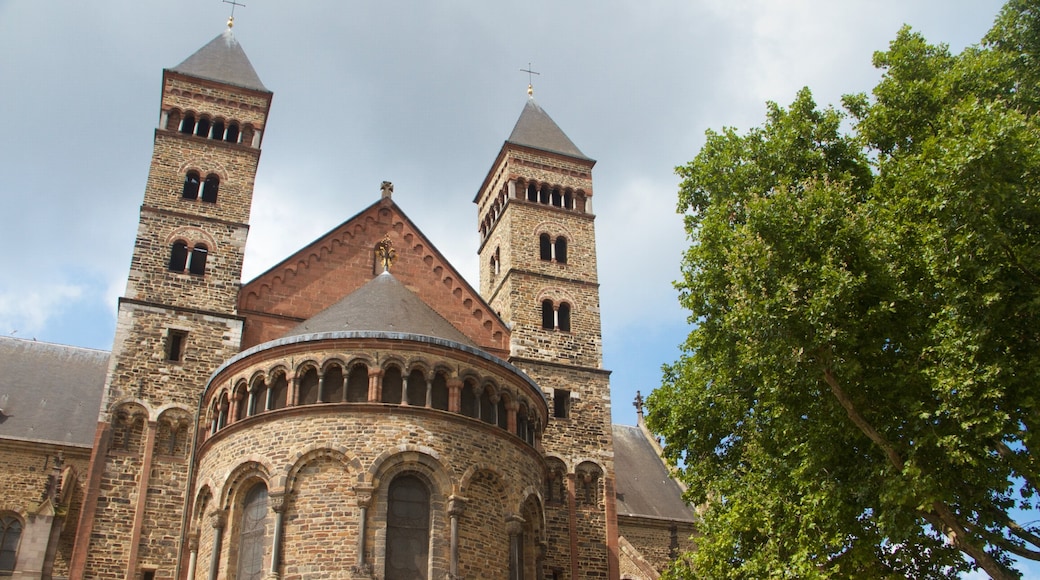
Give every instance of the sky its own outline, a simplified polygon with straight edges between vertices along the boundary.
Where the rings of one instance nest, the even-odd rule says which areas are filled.
[[[742,132],[763,123],[767,100],[789,105],[800,87],[810,86],[819,105],[837,104],[842,94],[869,91],[881,76],[870,63],[904,23],[957,52],[981,39],[1001,6],[991,0],[579,0],[305,1],[247,0],[237,9],[234,32],[264,84],[274,93],[255,190],[243,279],[251,279],[378,199],[383,179],[395,183],[394,199],[474,287],[478,287],[476,206],[471,201],[527,100],[528,64],[534,69],[535,99],[588,157],[598,160],[593,172],[605,368],[612,371],[614,422],[635,424],[635,391],[649,392],[660,383],[661,365],[675,360],[690,328],[673,286],[687,239],[675,209],[678,180],[673,169],[696,156],[707,130],[733,126]],[[0,190],[3,251],[0,256],[0,335],[111,350],[117,300],[123,293],[158,119],[162,69],[175,66],[224,30],[231,6],[216,0],[111,0],[73,1],[0,0]]]

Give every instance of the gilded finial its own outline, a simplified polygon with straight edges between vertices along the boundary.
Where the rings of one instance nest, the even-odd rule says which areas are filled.
[[[245,5],[234,0],[222,0],[223,3],[232,4],[231,13],[229,19],[228,18],[227,26],[229,30],[233,28],[234,22],[234,11],[236,7],[240,6],[245,7]]]
[[[522,72],[526,72],[529,76],[528,95],[533,98],[533,75],[540,75],[540,73],[536,72],[531,69],[531,62],[526,69],[522,68],[519,70]]]
[[[392,246],[392,242],[390,239],[388,232],[381,241],[377,243],[375,250],[376,257],[382,264],[385,272],[389,272],[390,269],[396,257],[396,252]]]
[[[227,25],[228,29],[232,29],[234,24],[234,17],[232,16],[228,18]]]

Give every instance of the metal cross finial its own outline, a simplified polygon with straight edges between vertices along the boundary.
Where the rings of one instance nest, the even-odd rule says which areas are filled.
[[[228,28],[232,28],[234,21],[234,11],[237,6],[245,7],[245,4],[239,3],[235,0],[222,0],[223,3],[227,3],[232,5],[231,14],[228,21]]]
[[[529,81],[528,92],[529,96],[533,96],[533,75],[540,75],[540,73],[532,70],[531,63],[529,62],[527,69],[521,68],[520,71],[528,73],[529,77]]]
[[[633,402],[633,406],[635,406],[639,415],[642,416],[643,412],[644,402],[643,396],[642,398],[640,391],[637,390],[636,396]]]
[[[390,240],[389,233],[387,233],[382,240],[378,242],[375,249],[376,257],[383,266],[385,272],[389,272],[390,269],[396,257],[396,252],[392,246],[392,241]]]

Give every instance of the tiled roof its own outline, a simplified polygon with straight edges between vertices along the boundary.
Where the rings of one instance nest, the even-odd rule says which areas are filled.
[[[476,347],[475,343],[424,302],[419,296],[409,290],[388,272],[384,272],[338,302],[318,313],[288,332],[285,337],[328,332],[355,331],[371,331],[413,334],[445,339],[466,345]]]
[[[681,499],[682,489],[672,477],[657,451],[638,426],[613,425],[614,465],[616,478],[617,510],[619,515],[647,516],[685,521],[695,520],[695,512]]]
[[[229,28],[171,70],[179,73],[204,79],[212,80],[249,89],[269,92],[262,83],[241,46],[234,37]]]
[[[590,159],[582,153],[559,127],[535,101],[532,96],[527,102],[507,142],[519,145],[562,154],[582,159]]]
[[[96,431],[101,398],[110,356],[109,352],[0,336],[0,408],[4,409],[0,421],[0,437],[91,447]]]

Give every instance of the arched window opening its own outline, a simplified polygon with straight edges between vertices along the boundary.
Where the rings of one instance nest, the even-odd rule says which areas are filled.
[[[550,190],[548,185],[543,185],[539,193],[539,202],[543,204],[548,204],[550,200]]]
[[[497,426],[503,429],[508,429],[508,411],[505,398],[504,397],[500,397],[496,405],[496,412]]]
[[[431,390],[431,399],[432,407],[436,409],[447,411],[449,407],[449,391],[447,385],[447,380],[444,373],[437,373],[432,381]]]
[[[385,580],[424,580],[428,579],[430,531],[430,492],[426,485],[417,477],[405,474],[396,478],[390,483],[388,490],[386,526]]]
[[[203,202],[212,203],[216,203],[219,187],[219,177],[215,174],[209,174],[206,178],[202,188],[202,194],[201,198]]]
[[[262,483],[257,483],[247,492],[242,505],[241,517],[239,521],[237,544],[239,553],[236,579],[241,580],[261,580],[264,575],[264,568],[263,563],[265,551],[265,545],[268,514],[268,495],[266,486]]]
[[[16,563],[16,557],[20,541],[22,530],[22,525],[21,521],[14,517],[9,515],[0,516],[0,576],[9,576],[14,572]]]
[[[179,240],[173,243],[171,250],[171,255],[168,266],[168,270],[175,272],[183,272],[186,266],[188,257],[188,246],[184,241]]]
[[[555,259],[557,263],[563,264],[567,263],[567,241],[563,236],[556,238],[555,245]]]
[[[569,210],[574,209],[574,203],[573,194],[570,190],[566,190],[564,194],[564,208]]]
[[[533,182],[528,184],[527,189],[527,200],[533,202],[538,202],[538,191],[536,186]]]
[[[552,245],[550,236],[544,233],[539,236],[540,259],[547,261],[552,259]]]
[[[555,314],[553,304],[551,300],[546,299],[542,301],[542,329],[551,330],[555,328]]]
[[[219,404],[218,421],[217,428],[220,429],[224,428],[227,424],[230,411],[230,401],[227,393],[224,393],[221,397]]]
[[[343,368],[338,365],[334,365],[327,368],[322,378],[322,385],[320,402],[338,403],[344,401],[344,381]]]
[[[368,373],[368,368],[365,364],[357,363],[351,369],[348,381],[347,390],[347,402],[368,402],[368,397],[369,380]]]
[[[208,250],[206,246],[198,243],[192,250],[189,266],[189,273],[197,275],[205,275],[206,262],[208,254]]]
[[[268,390],[265,380],[261,378],[256,380],[250,393],[250,399],[248,415],[252,416],[267,410]]]
[[[311,366],[303,375],[299,380],[299,391],[297,400],[299,405],[306,405],[318,403],[318,386],[319,380],[317,370]]]
[[[184,117],[181,123],[180,128],[181,133],[190,135],[194,133],[196,122],[194,115],[187,113]]]
[[[554,188],[551,193],[551,204],[556,207],[562,207],[562,197],[561,192],[559,188]]]
[[[162,128],[166,130],[179,130],[181,125],[182,116],[180,111],[176,109],[170,110],[167,116],[166,125]]]
[[[182,191],[182,199],[193,200],[198,198],[200,186],[200,174],[195,171],[190,171],[186,173]]]
[[[402,400],[402,374],[400,369],[396,367],[390,367],[384,372],[382,390],[381,402],[395,404],[400,404]]]
[[[528,430],[529,426],[528,415],[529,412],[526,404],[521,404],[518,411],[516,425],[518,437],[526,441],[528,436]]]
[[[491,424],[495,423],[495,406],[492,402],[490,389],[485,388],[480,395],[480,416],[479,414],[480,419],[487,423]]]
[[[202,137],[209,137],[210,134],[211,124],[210,120],[204,117],[199,119],[196,126],[196,130],[195,135]]]
[[[474,418],[479,418],[479,405],[475,391],[475,386],[472,380],[466,380],[461,391],[460,402],[460,410],[463,415]]]
[[[425,406],[427,395],[427,382],[424,373],[419,370],[414,370],[408,375],[407,392],[406,400],[408,405],[419,406]]]
[[[223,120],[218,120],[213,123],[211,134],[212,138],[217,140],[221,140],[224,138],[225,126]]]
[[[558,327],[560,331],[566,332],[570,332],[571,328],[571,308],[569,304],[565,303],[561,303],[558,310]]]
[[[237,399],[236,400],[236,422],[241,420],[249,415],[250,398],[244,384],[239,386],[236,392]]]
[[[288,384],[285,374],[279,374],[275,379],[271,389],[269,410],[275,410],[287,407]]]
[[[233,122],[229,124],[225,138],[225,141],[229,143],[238,143],[240,133],[238,125]]]

